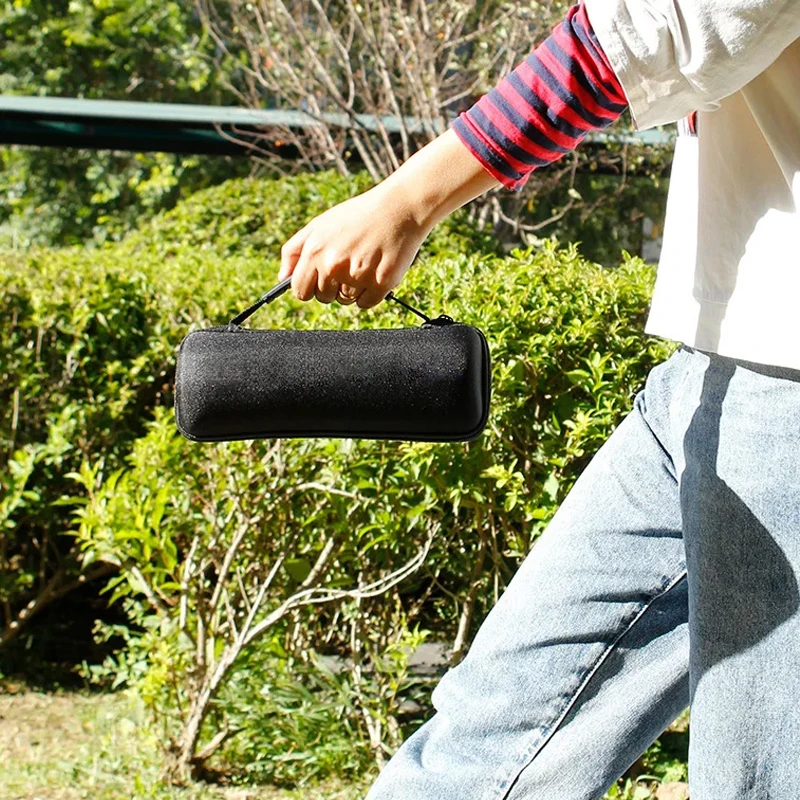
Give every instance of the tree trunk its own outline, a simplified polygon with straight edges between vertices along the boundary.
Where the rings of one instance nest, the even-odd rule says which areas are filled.
[[[212,674],[207,675],[200,690],[191,705],[187,719],[177,747],[177,754],[171,777],[175,783],[183,784],[195,777],[198,769],[207,758],[213,753],[213,749],[205,749],[202,759],[198,757],[197,749],[203,724],[207,716],[211,702],[216,695],[226,675],[235,662],[242,648],[234,644],[225,649]],[[222,743],[222,738],[218,745]]]

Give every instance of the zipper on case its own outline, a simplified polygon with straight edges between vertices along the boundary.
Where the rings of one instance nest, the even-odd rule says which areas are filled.
[[[453,318],[445,314],[443,314],[433,319],[429,319],[421,326],[424,327],[430,326],[437,327],[442,327],[450,325],[455,324]]]
[[[422,327],[431,326],[440,327],[452,324],[455,322],[449,315],[442,314],[436,318],[431,318],[419,310],[408,303],[396,297],[393,292],[389,292],[386,298],[395,302],[424,320]]]
[[[203,330],[207,331],[226,332],[231,332],[244,330],[242,326],[231,323],[227,323],[229,324],[213,326],[209,328]]]

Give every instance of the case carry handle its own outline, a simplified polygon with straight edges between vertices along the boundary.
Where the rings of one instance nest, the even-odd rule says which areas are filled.
[[[291,277],[288,277],[266,292],[261,298],[234,317],[229,324],[233,326],[238,326],[245,321],[264,305],[269,303],[276,299],[286,292],[291,287]],[[385,299],[392,300],[418,316],[424,320],[426,324],[442,324],[446,321],[453,322],[450,318],[443,315],[435,320],[433,320],[422,312],[396,297],[393,292],[389,292]]]

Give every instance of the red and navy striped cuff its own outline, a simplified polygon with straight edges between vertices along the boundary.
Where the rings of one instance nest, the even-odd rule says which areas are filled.
[[[556,160],[575,149],[588,132],[605,128],[618,118],[627,105],[623,90],[594,34],[583,4],[570,8],[566,18],[532,54],[471,108],[453,121],[452,128],[489,173],[509,189],[521,189],[531,172]]]

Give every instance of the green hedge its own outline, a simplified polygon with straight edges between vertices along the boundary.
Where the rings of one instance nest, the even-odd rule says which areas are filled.
[[[654,275],[635,258],[610,271],[582,261],[573,247],[501,255],[459,215],[437,230],[398,293],[432,313],[444,312],[483,329],[491,346],[494,382],[491,421],[478,442],[452,445],[310,440],[199,446],[177,437],[169,405],[176,347],[189,328],[224,321],[275,281],[279,244],[312,215],[365,186],[329,175],[260,182],[239,180],[199,193],[111,248],[36,252],[22,262],[10,255],[0,260],[1,313],[12,322],[0,334],[2,482],[3,569],[0,597],[17,609],[42,589],[35,546],[47,537],[58,542],[61,561],[73,577],[104,564],[113,565],[112,588],[133,619],[125,650],[94,675],[137,685],[165,727],[168,747],[199,769],[212,754],[197,752],[220,731],[240,731],[224,745],[224,754],[258,776],[291,783],[304,776],[361,770],[391,751],[414,724],[399,713],[404,699],[426,696],[407,668],[407,649],[427,637],[458,644],[456,658],[587,461],[624,414],[650,367],[667,355],[669,345],[642,337],[641,327]],[[393,305],[367,312],[284,300],[262,310],[252,324],[261,327],[401,327],[416,323]],[[377,597],[343,596],[278,612],[297,591],[333,592],[384,579],[428,546],[427,559],[407,579]],[[255,589],[277,566],[251,623],[278,615],[257,640],[236,650],[237,633],[244,630]],[[189,743],[192,713],[226,659],[231,662],[203,706],[199,740]],[[349,658],[353,669],[334,675],[316,665],[318,652]],[[328,730],[325,748],[316,743],[314,730]]]

